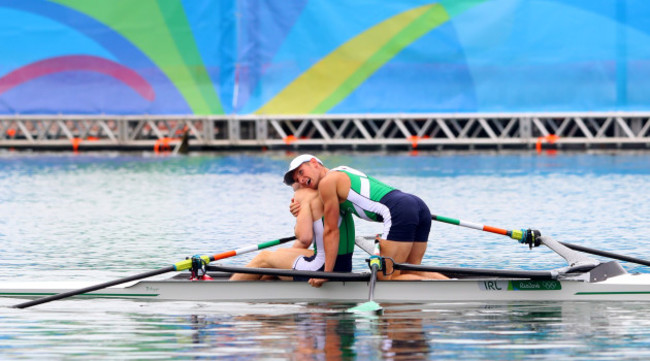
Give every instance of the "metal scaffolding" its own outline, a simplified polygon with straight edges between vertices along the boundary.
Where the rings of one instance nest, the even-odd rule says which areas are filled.
[[[431,149],[435,150],[488,148],[501,149],[528,149],[544,147],[567,148],[622,148],[643,149],[650,148],[650,113],[605,113],[439,114],[355,114],[333,115],[267,116],[181,116],[152,116],[21,115],[0,117],[0,148],[60,149],[88,150],[97,149],[133,150],[144,149],[163,151],[172,149],[180,143],[182,135],[187,132],[190,149],[198,150],[277,149]]]

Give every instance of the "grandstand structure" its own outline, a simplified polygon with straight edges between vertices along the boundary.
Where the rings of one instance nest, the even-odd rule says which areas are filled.
[[[149,150],[157,152],[171,151],[180,144],[183,135],[187,133],[190,150],[198,151],[287,149],[292,150],[327,150],[348,149],[352,150],[403,149],[434,150],[513,149],[650,149],[650,113],[604,112],[600,113],[522,113],[488,114],[470,113],[448,114],[342,114],[279,116],[242,115],[238,116],[212,116],[184,115],[156,116],[20,115],[0,117],[0,148],[54,150]]]

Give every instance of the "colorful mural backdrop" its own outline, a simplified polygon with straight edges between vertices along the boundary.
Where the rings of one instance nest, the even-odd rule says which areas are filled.
[[[444,0],[440,1],[410,0],[393,1],[377,0],[52,0],[0,0],[0,114],[297,114],[473,112],[624,111],[650,110],[650,21],[650,2],[643,0]]]

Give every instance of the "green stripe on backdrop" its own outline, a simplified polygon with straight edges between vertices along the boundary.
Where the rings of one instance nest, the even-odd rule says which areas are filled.
[[[193,36],[192,29],[188,21],[181,3],[162,0],[158,0],[159,7],[167,24],[167,26],[178,50],[184,61],[190,74],[193,78],[202,96],[207,102],[210,109],[211,113],[220,114],[224,113],[219,97],[215,90],[214,85],[208,74]]]
[[[450,17],[452,18],[479,4],[486,2],[488,0],[443,0],[439,2],[446,10]]]
[[[182,95],[195,114],[223,114],[222,105],[202,62],[183,11],[181,2],[160,1],[161,7],[157,0],[91,0],[53,0],[56,2],[75,9],[107,25],[130,41],[136,47],[151,59],[171,81]],[[169,23],[174,27],[179,26],[179,30],[170,31]],[[172,16],[168,20],[165,16]],[[187,50],[188,54],[181,54]],[[183,45],[179,48],[179,43]]]

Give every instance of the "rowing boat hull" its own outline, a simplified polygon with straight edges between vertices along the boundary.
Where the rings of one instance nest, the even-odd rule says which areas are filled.
[[[631,275],[625,274],[605,281],[592,283],[572,280],[559,281],[551,280],[489,279],[430,280],[420,281],[377,281],[374,294],[376,302],[408,303],[420,303],[466,301],[650,301],[650,274]],[[229,282],[225,280],[205,281],[193,281],[174,279],[165,280],[146,280],[109,288],[75,297],[125,298],[143,300],[242,302],[360,302],[368,300],[368,283],[363,281],[327,282],[320,288],[314,288],[303,282],[275,281],[253,281]],[[83,288],[92,284],[78,282],[56,283],[28,283],[0,284],[0,297],[37,298]]]

